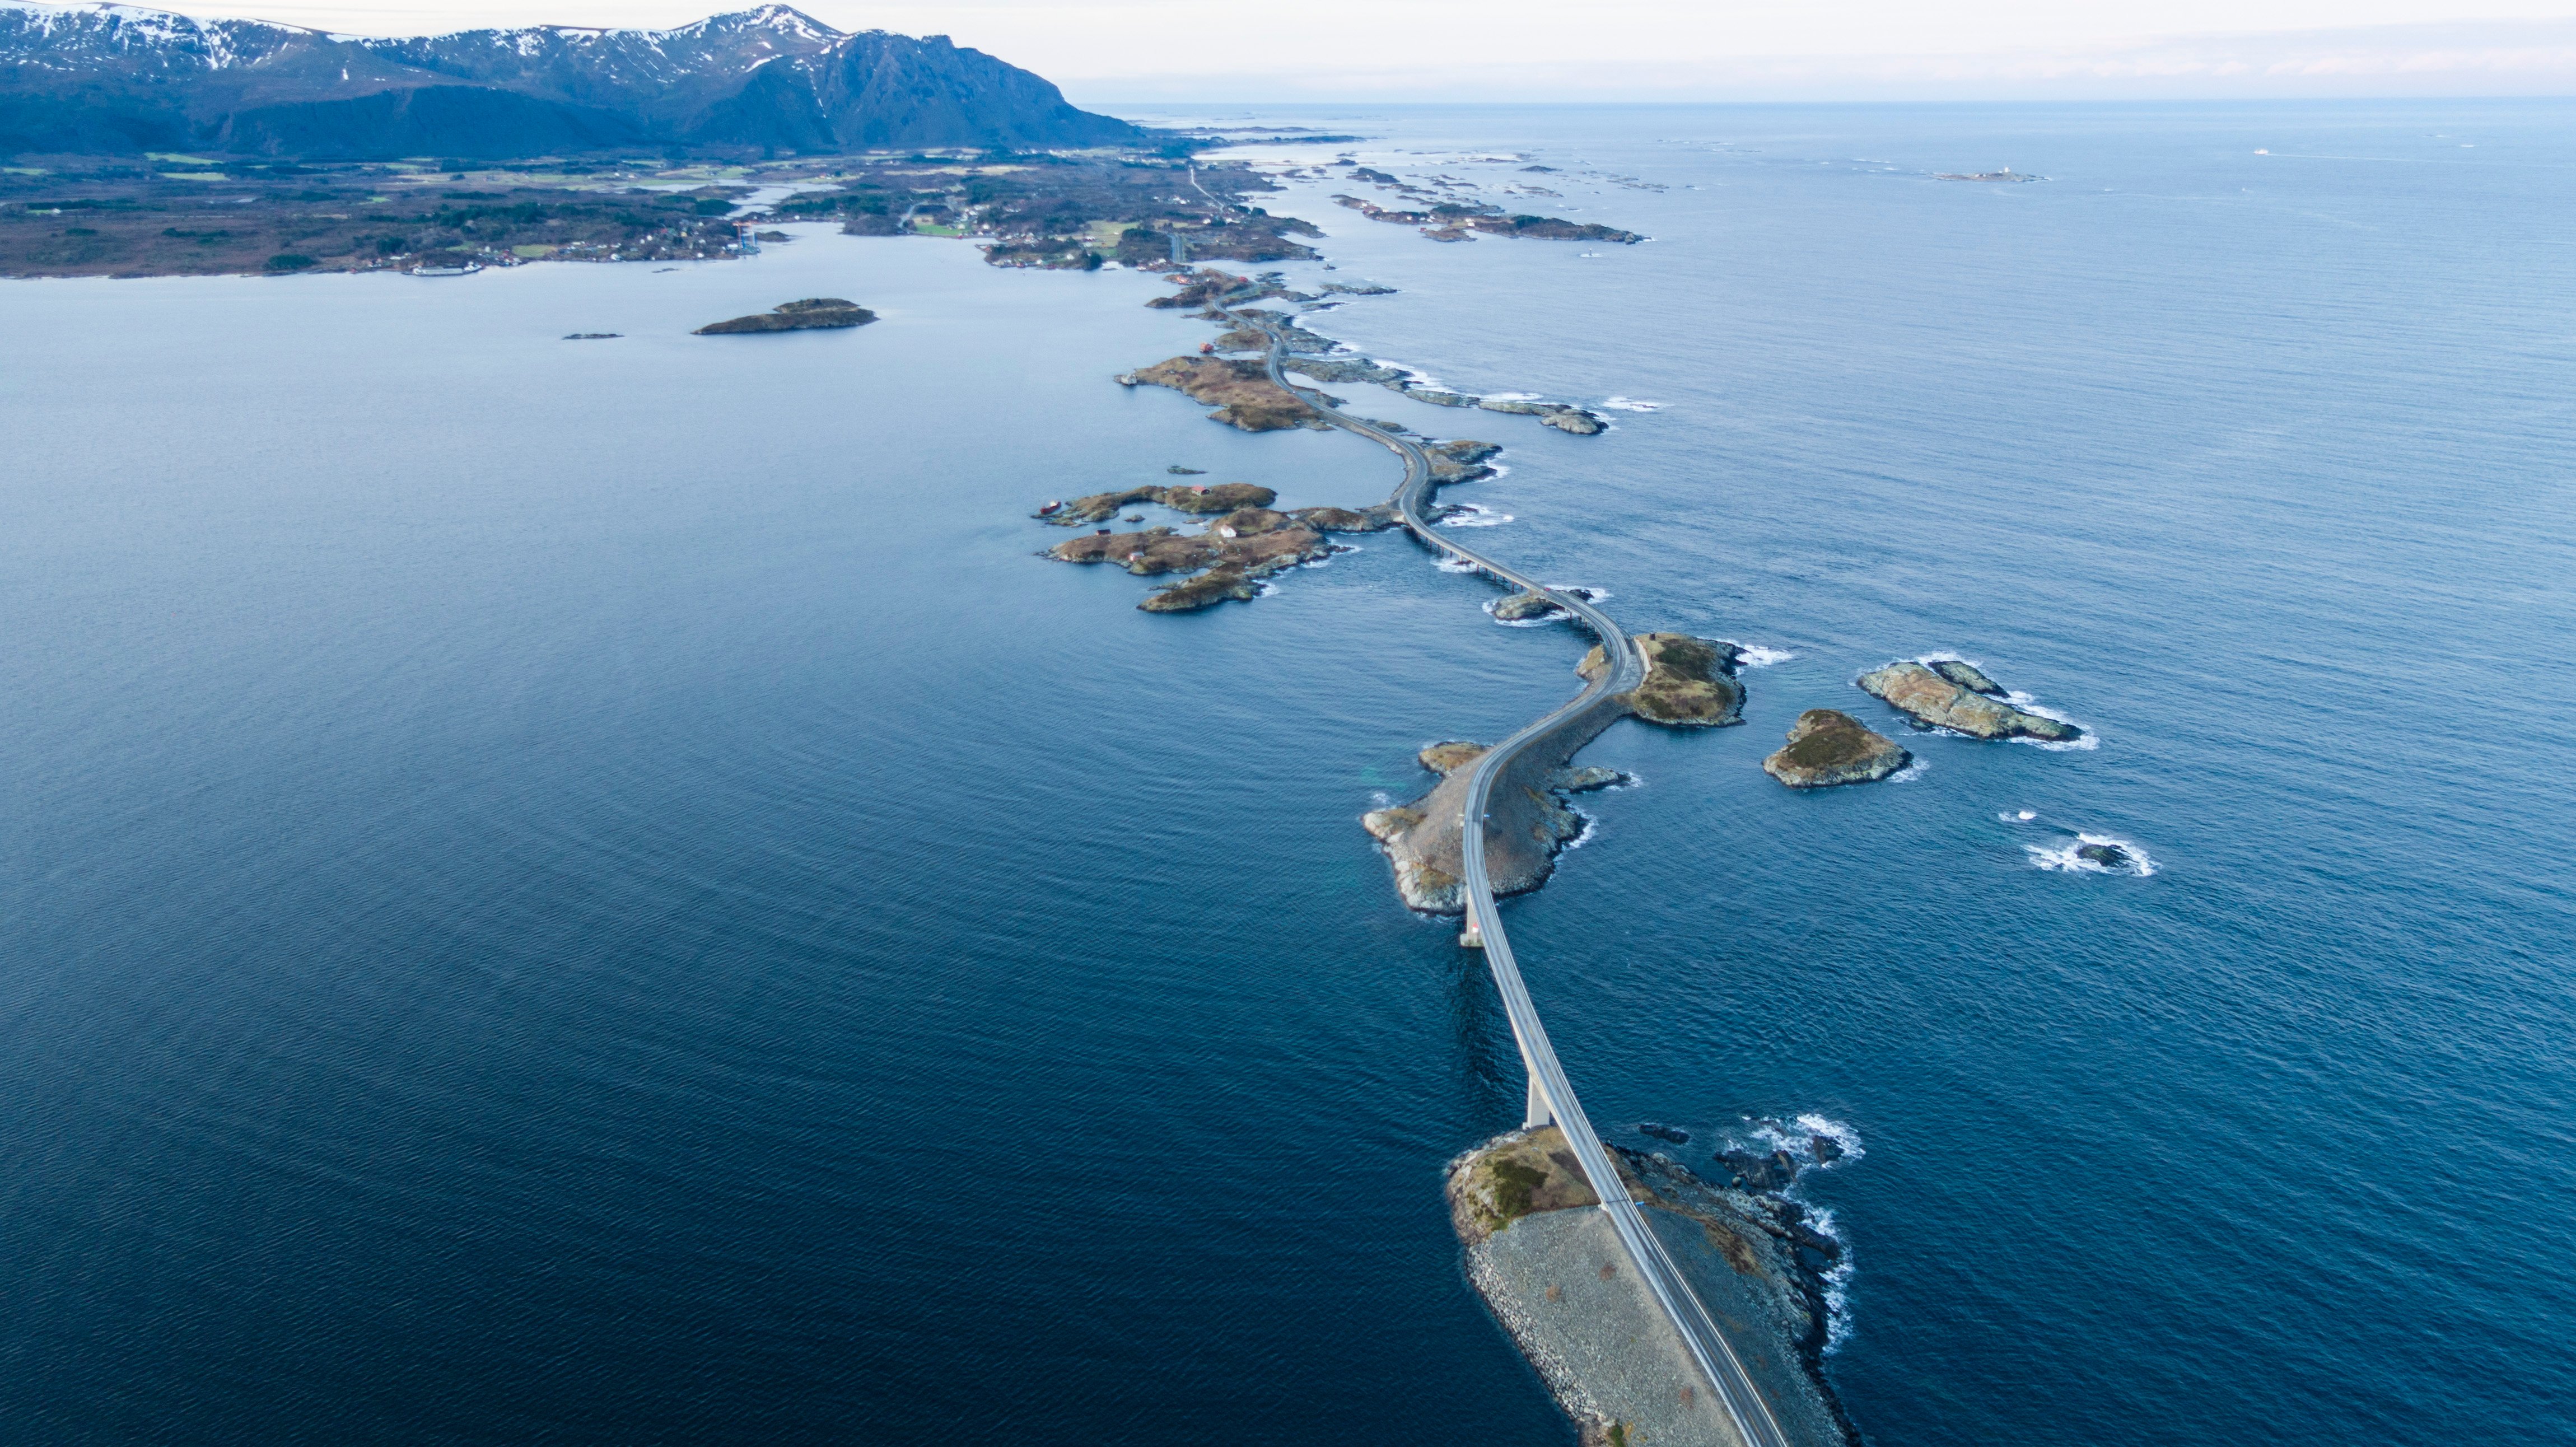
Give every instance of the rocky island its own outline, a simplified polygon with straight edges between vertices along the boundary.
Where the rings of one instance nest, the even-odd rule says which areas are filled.
[[[857,327],[877,320],[873,312],[850,301],[837,298],[809,298],[780,304],[769,312],[734,318],[700,327],[692,335],[723,335]]]
[[[1961,661],[1944,659],[1931,666],[1909,660],[1863,674],[1856,682],[1858,687],[1909,715],[1919,726],[1941,728],[1981,739],[2030,738],[2043,741],[2072,741],[2083,736],[2079,726],[2028,711],[1999,700],[2004,691],[1981,672]]]
[[[1151,385],[1170,388],[1214,409],[1209,417],[1250,433],[1300,427],[1318,429],[1329,426],[1313,406],[1270,380],[1265,365],[1258,361],[1202,356],[1178,357],[1118,375],[1116,379],[1123,386]]]
[[[1634,1273],[1560,1131],[1553,1125],[1508,1133],[1451,1162],[1446,1194],[1472,1281],[1577,1425],[1583,1444],[1737,1444],[1722,1405],[1688,1385],[1698,1379],[1679,1338]],[[1729,1186],[1716,1186],[1669,1157],[1610,1145],[1611,1160],[1654,1234],[1717,1319],[1731,1323],[1730,1342],[1790,1442],[1800,1447],[1858,1447],[1858,1438],[1822,1373],[1830,1317],[1824,1274],[1841,1255],[1840,1245],[1810,1224],[1804,1207],[1781,1194],[1800,1164],[1785,1151],[1759,1158],[1760,1185],[1731,1169]]]
[[[1763,760],[1763,769],[1791,788],[1817,788],[1880,780],[1906,767],[1912,760],[1911,753],[1837,710],[1813,709],[1803,712],[1788,732],[1786,746]]]
[[[1644,633],[1633,639],[1648,662],[1647,676],[1635,690],[1619,697],[1635,716],[1668,726],[1703,727],[1739,724],[1743,690],[1736,678],[1742,663],[1742,651],[1732,643],[1672,633]],[[1597,644],[1578,665],[1578,674],[1588,679],[1599,677],[1607,662],[1603,651]]]
[[[1396,524],[1391,508],[1356,510],[1326,506],[1279,512],[1267,506],[1277,497],[1271,489],[1232,482],[1207,486],[1144,487],[1092,495],[1058,507],[1078,521],[1107,517],[1136,502],[1151,501],[1192,514],[1216,514],[1203,530],[1188,534],[1166,525],[1121,534],[1105,527],[1047,549],[1046,557],[1070,563],[1115,563],[1134,575],[1199,574],[1154,593],[1137,606],[1152,612],[1192,611],[1226,601],[1246,601],[1258,595],[1258,579],[1299,564],[1319,560],[1334,551],[1324,534],[1374,532]]]

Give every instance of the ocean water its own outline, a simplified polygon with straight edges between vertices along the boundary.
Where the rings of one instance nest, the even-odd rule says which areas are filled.
[[[1571,1441],[1571,1431],[1465,1284],[1438,1191],[1444,1161],[1518,1118],[1518,1064],[1479,961],[1400,906],[1355,816],[1422,787],[1422,741],[1499,735],[1571,690],[1578,635],[1494,625],[1485,586],[1382,534],[1245,607],[1147,617],[1137,579],[1041,562],[1037,502],[1194,468],[1278,487],[1288,505],[1374,501],[1394,482],[1383,450],[1342,434],[1234,435],[1173,394],[1107,380],[1205,338],[1140,276],[1002,274],[959,244],[801,232],[747,264],[527,268],[475,277],[13,283],[0,288],[0,738],[0,1435],[23,1442]],[[1616,618],[1762,645],[1742,729],[1687,736],[1621,724],[1585,756],[1635,773],[1545,889],[1508,907],[1533,990],[1596,1122],[1686,1124],[1692,1161],[1762,1119],[1813,1116],[1866,1148],[1800,1186],[1851,1247],[1832,1381],[1873,1442],[2576,1441],[2573,868],[2576,352],[2576,106],[2500,104],[2065,108],[1516,108],[1251,113],[1372,139],[1322,151],[1652,236],[1643,246],[1423,241],[1298,184],[1270,205],[1323,223],[1332,278],[1398,286],[1310,324],[1463,388],[1657,404],[1594,439],[1343,387],[1361,413],[1509,444],[1479,544],[1607,593]],[[1883,661],[1953,651],[2094,732],[2085,750],[1903,735],[1924,766],[1897,783],[1798,796],[1756,767],[1805,707],[1896,725],[1849,680]],[[884,313],[858,332],[692,339],[694,324],[821,293]],[[2131,841],[2152,874],[2050,868],[2083,835]],[[1932,180],[2004,166],[2049,178],[2026,186]]]

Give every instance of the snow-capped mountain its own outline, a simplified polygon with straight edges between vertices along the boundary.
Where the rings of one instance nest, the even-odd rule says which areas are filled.
[[[109,153],[176,148],[329,158],[438,154],[497,158],[664,145],[789,153],[954,145],[1054,147],[1135,142],[1145,134],[1127,123],[1073,108],[1046,79],[944,38],[838,31],[784,5],[765,5],[662,31],[548,26],[397,39],[340,36],[269,22],[201,19],[130,6],[0,3],[0,153]]]

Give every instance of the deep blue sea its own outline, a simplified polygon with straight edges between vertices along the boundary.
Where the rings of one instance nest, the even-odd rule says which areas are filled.
[[[1138,579],[1042,562],[1035,503],[1193,468],[1278,487],[1287,505],[1375,501],[1395,480],[1387,453],[1346,434],[1236,435],[1175,394],[1109,379],[1205,339],[1141,274],[1004,274],[957,242],[847,239],[813,228],[749,263],[529,267],[471,277],[14,282],[0,296],[0,1437],[14,1443],[1571,1443],[1573,1432],[1465,1282],[1438,1188],[1445,1160],[1519,1118],[1519,1066],[1481,961],[1402,908],[1356,816],[1420,788],[1423,741],[1498,736],[1570,692],[1581,636],[1490,621],[1487,588],[1385,534],[1243,606],[1151,617]],[[1524,209],[1637,229],[1649,243],[1431,242],[1332,205],[1350,181],[1300,182],[1268,204],[1322,223],[1331,279],[1397,286],[1310,324],[1465,389],[1640,405],[1595,439],[1345,386],[1359,412],[1508,444],[1506,476],[1452,493],[1505,519],[1478,543],[1609,595],[1613,616],[1788,654],[1749,674],[1748,727],[1686,736],[1623,723],[1586,754],[1644,782],[1585,802],[1596,829],[1509,918],[1533,990],[1596,1123],[1687,1125],[1694,1161],[1755,1118],[1817,1116],[1864,1149],[1799,1186],[1851,1248],[1832,1382],[1874,1444],[2576,1442],[2576,484],[2576,104],[2264,106],[1519,108],[1206,113],[1370,137],[1256,155],[1362,162]],[[2085,750],[1905,735],[1925,767],[1886,785],[1793,795],[1756,767],[1801,709],[1834,705],[1894,731],[1855,673],[1951,650],[2093,731]],[[689,327],[817,293],[879,309],[861,331],[710,340]],[[2057,868],[2084,834],[2128,841],[2152,873]],[[2035,184],[1933,180],[2010,166]]]

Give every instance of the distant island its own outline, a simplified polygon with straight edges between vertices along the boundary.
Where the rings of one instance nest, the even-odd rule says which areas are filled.
[[[713,323],[695,329],[694,335],[719,335],[775,332],[797,330],[854,328],[877,320],[873,311],[841,298],[809,298],[781,304],[769,311]]]

